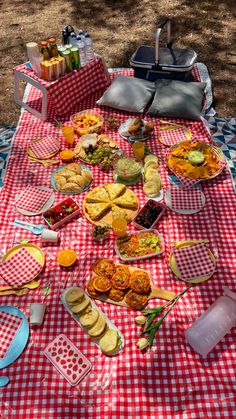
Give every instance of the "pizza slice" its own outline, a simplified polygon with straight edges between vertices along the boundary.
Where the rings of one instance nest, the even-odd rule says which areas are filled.
[[[85,209],[91,219],[94,221],[99,219],[104,215],[110,210],[110,203],[88,203],[86,204],[85,205]]]
[[[90,203],[109,202],[109,197],[107,191],[102,187],[95,187],[94,189],[87,193],[86,198],[86,203]]]
[[[106,184],[104,187],[108,193],[110,200],[112,200],[118,197],[123,194],[126,190],[126,186],[122,184],[118,183],[108,183],[110,184]]]
[[[121,207],[129,209],[136,210],[138,207],[138,201],[136,196],[134,192],[128,189],[127,189],[125,193],[121,196],[115,199],[114,199],[113,203]]]
[[[128,222],[127,218],[127,214],[128,215],[124,209],[117,206],[118,205],[112,204],[112,213],[113,219],[120,218],[126,219]]]

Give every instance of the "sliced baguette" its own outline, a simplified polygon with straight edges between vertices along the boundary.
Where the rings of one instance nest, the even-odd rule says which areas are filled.
[[[118,344],[118,335],[117,331],[109,328],[99,341],[99,345],[101,350],[106,354],[108,355],[113,353],[117,348]]]
[[[106,327],[106,322],[103,316],[99,316],[98,319],[92,328],[88,330],[89,337],[90,336],[94,338],[97,338],[101,336],[103,334]]]

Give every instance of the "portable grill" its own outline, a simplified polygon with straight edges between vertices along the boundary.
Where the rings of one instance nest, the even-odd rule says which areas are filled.
[[[157,29],[156,36],[156,43],[155,47],[144,45],[137,48],[137,49],[131,57],[130,62],[131,67],[134,68],[135,77],[146,79],[152,81],[162,78],[174,79],[186,81],[193,81],[192,70],[194,64],[197,58],[197,54],[194,50],[185,48],[182,49],[178,48],[172,48],[173,42],[171,36],[171,19],[165,18],[160,23]],[[165,25],[167,25],[167,45],[165,48],[161,48],[159,44],[161,32]]]

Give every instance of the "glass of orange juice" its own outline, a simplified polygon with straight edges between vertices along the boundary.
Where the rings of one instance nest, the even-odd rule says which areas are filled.
[[[75,140],[74,133],[74,128],[71,126],[65,126],[61,128],[62,132],[62,136],[63,135],[65,139],[68,144],[73,144]]]
[[[125,235],[126,234],[127,222],[125,219],[121,218],[115,218],[112,223],[112,227],[113,231],[116,236],[121,237]]]
[[[136,142],[132,145],[132,147],[134,155],[137,160],[142,160],[144,158],[145,150],[144,143],[140,141]]]

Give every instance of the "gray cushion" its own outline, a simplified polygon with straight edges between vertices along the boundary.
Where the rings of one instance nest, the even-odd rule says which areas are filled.
[[[200,116],[202,108],[203,99],[206,83],[196,82],[186,82],[175,80],[160,79],[156,81],[156,92],[152,103],[147,113],[153,116],[168,117],[180,118],[196,120],[200,120]]]
[[[108,106],[113,108],[130,112],[141,113],[143,112],[146,106],[150,101],[155,93],[156,87],[154,83],[148,81],[133,77],[124,76],[119,75],[115,79],[105,92],[101,98],[97,102],[98,105]]]

